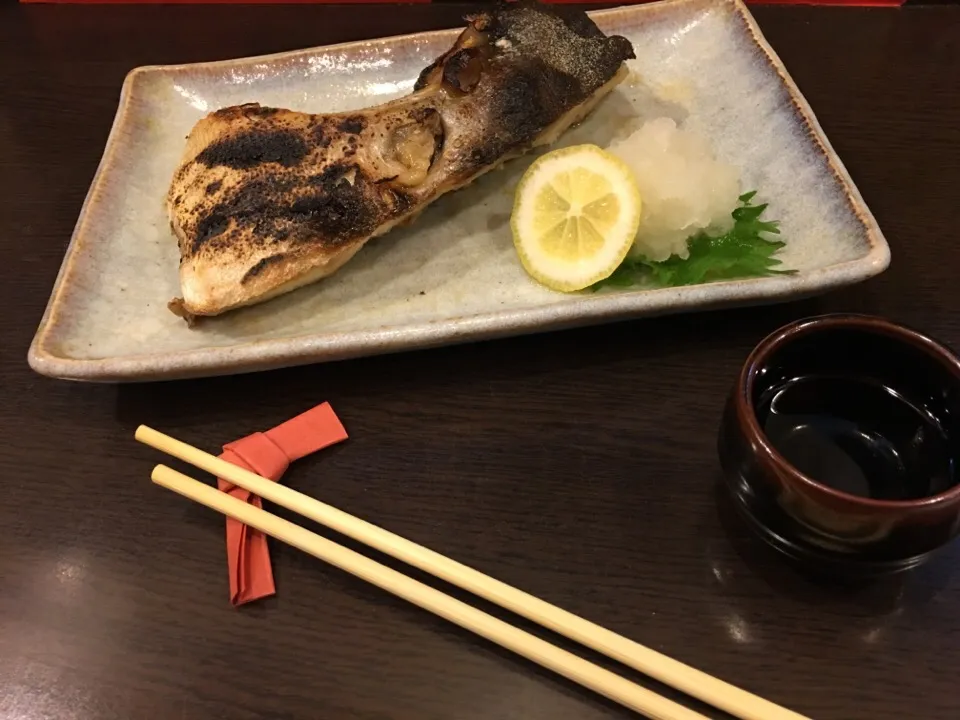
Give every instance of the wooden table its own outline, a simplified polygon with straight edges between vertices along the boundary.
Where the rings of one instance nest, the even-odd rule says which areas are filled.
[[[222,519],[151,485],[147,477],[158,456],[132,441],[133,429],[142,421],[210,449],[329,399],[352,435],[349,442],[296,464],[284,481],[700,668],[820,720],[949,719],[960,717],[960,545],[908,576],[859,588],[816,582],[789,569],[739,525],[718,493],[715,433],[722,401],[743,358],[763,335],[791,319],[824,311],[851,310],[885,314],[960,346],[960,243],[955,203],[960,185],[960,8],[838,10],[757,6],[756,18],[805,93],[891,242],[893,266],[875,281],[813,301],[672,318],[233,378],[121,387],[64,383],[32,375],[24,359],[109,130],[124,74],[135,65],[210,60],[455,25],[467,6],[344,7],[22,7],[0,6],[0,387],[0,718],[145,720],[289,718],[344,720],[591,720],[631,714],[288,547],[272,546],[279,595],[238,610],[228,605]]]

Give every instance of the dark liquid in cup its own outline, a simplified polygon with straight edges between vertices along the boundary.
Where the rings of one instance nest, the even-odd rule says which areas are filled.
[[[815,481],[853,495],[882,500],[915,500],[943,492],[957,483],[950,444],[942,425],[929,412],[879,382],[856,378],[809,375],[790,379],[766,389],[756,408],[758,418],[770,442],[790,464]]]

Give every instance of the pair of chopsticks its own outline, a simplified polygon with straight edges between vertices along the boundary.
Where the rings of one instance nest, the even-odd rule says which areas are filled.
[[[135,439],[225,480],[252,493],[457,586],[742,720],[810,720],[803,716],[686,665],[442,555],[292,489],[269,480],[148,427],[139,426]],[[282,518],[251,505],[163,465],[157,465],[151,476],[154,482],[329,563],[448,620],[653,720],[708,720],[705,716],[439,591]]]

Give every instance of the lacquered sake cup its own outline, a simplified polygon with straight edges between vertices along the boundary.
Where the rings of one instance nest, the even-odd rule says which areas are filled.
[[[914,330],[877,317],[836,313],[805,319],[784,326],[761,341],[748,356],[727,399],[718,439],[718,449],[726,484],[735,505],[748,524],[770,545],[794,559],[828,570],[854,574],[876,574],[906,570],[923,562],[936,550],[954,539],[960,529],[960,359],[943,344]],[[948,478],[945,482],[940,471],[929,496],[893,500],[852,494],[823,483],[801,471],[784,457],[767,436],[762,422],[765,398],[792,378],[819,377],[854,378],[877,383],[909,400],[943,430],[936,446],[944,457],[920,456],[938,468],[948,467]],[[888,418],[872,417],[865,420],[862,431],[868,433]],[[817,458],[800,457],[808,465]]]

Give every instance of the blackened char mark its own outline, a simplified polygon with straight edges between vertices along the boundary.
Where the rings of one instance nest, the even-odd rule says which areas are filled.
[[[276,253],[260,260],[246,272],[241,280],[241,284],[244,284],[261,273],[265,268],[282,260],[287,256],[283,253]]]
[[[217,251],[225,249],[235,242],[260,247],[268,247],[287,240],[296,243],[311,243],[334,249],[352,241],[368,236],[393,208],[394,197],[384,198],[380,189],[355,166],[337,164],[312,177],[268,175],[250,178],[231,191],[226,199],[209,207],[201,207],[191,246],[194,253],[207,246]],[[231,232],[224,234],[231,219],[235,225]]]
[[[229,216],[222,212],[218,212],[216,207],[210,212],[202,216],[197,223],[193,243],[193,251],[196,252],[202,246],[218,236],[222,235],[226,231],[229,226]]]
[[[426,87],[429,84],[430,78],[434,71],[444,63],[445,56],[441,56],[435,60],[429,65],[422,70],[414,85],[414,92],[419,91]]]
[[[230,246],[241,231],[248,231],[247,241],[255,245],[267,244],[275,240],[281,227],[279,212],[289,202],[288,198],[298,182],[295,178],[284,178],[269,175],[249,179],[234,188],[223,201],[201,205],[198,211],[199,217],[193,237],[192,249],[195,254],[205,247],[222,250]],[[235,221],[234,231],[224,236],[223,231],[227,228],[228,217]],[[220,230],[215,234],[208,228]]]
[[[361,133],[366,126],[366,119],[360,115],[354,115],[346,118],[340,122],[338,129],[343,132],[355,135]]]
[[[311,192],[298,198],[289,208],[289,214],[294,223],[312,236],[322,236],[327,243],[335,245],[368,235],[377,225],[382,212],[375,200],[371,185],[357,166],[335,166],[310,180]]]
[[[209,145],[197,156],[196,161],[208,167],[224,166],[236,169],[248,169],[264,163],[277,163],[285,167],[291,167],[300,163],[309,151],[307,144],[301,136],[289,130],[252,129],[238,133],[234,136],[215,141]]]
[[[607,46],[610,52],[610,64],[614,71],[619,69],[620,63],[631,59],[635,59],[636,57],[632,44],[627,38],[618,35],[614,36],[609,36],[606,40]]]
[[[209,195],[214,193],[218,191],[222,186],[222,180],[217,180],[209,183],[205,188],[205,194]]]
[[[489,30],[493,39],[498,39],[510,33],[511,26],[515,23],[533,24],[537,22],[536,15],[559,18],[571,32],[583,38],[602,38],[607,37],[582,9],[566,7],[554,4],[548,7],[533,0],[522,0],[501,5],[502,9],[494,14],[492,22],[488,21],[483,29]]]
[[[495,163],[507,154],[528,149],[536,138],[549,125],[585,99],[577,79],[551,67],[538,58],[527,58],[502,69],[495,85],[496,89],[489,94],[489,126],[470,153],[467,171],[471,173]]]
[[[311,122],[308,132],[309,137],[311,142],[319,148],[324,149],[330,145],[332,140],[324,121],[318,118],[314,118]]]
[[[414,205],[415,200],[401,188],[386,186],[381,191],[385,206],[389,208],[391,216],[395,217],[406,214]]]
[[[605,35],[583,10],[558,6],[550,8],[552,12],[563,20],[567,27],[579,36],[586,38],[601,38]]]
[[[511,50],[501,58],[506,62],[539,58],[544,64],[577,78],[585,95],[590,94],[613,77],[623,61],[635,57],[632,46],[628,40],[620,36],[605,36],[583,11],[525,2],[513,4],[512,9],[497,13],[496,22],[489,32],[493,44],[498,47],[504,45]]]
[[[309,185],[317,188],[324,189],[334,186],[344,179],[348,172],[350,172],[355,167],[341,162],[332,164],[318,174],[312,175],[305,178],[305,182]]]

